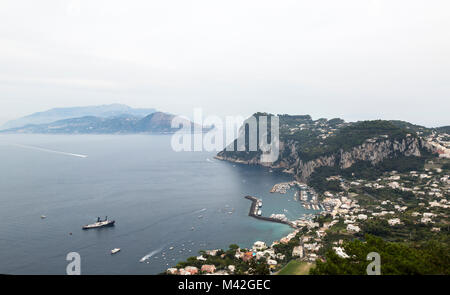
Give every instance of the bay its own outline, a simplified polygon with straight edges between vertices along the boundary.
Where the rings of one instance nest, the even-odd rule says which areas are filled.
[[[248,216],[250,201],[243,198],[247,195],[257,196],[263,200],[263,215],[268,216],[273,213],[283,213],[292,220],[315,211],[303,209],[295,200],[293,190],[284,195],[269,193],[274,184],[292,180],[291,176],[274,172],[264,168],[229,163],[215,160],[213,152],[174,152],[170,146],[170,135],[0,135],[0,273],[15,274],[66,274],[66,255],[70,252],[78,252],[81,256],[81,274],[157,274],[204,249],[227,248],[229,244],[236,243],[243,247],[248,247],[258,240],[270,243],[288,234],[292,229],[285,225],[257,220]],[[81,230],[82,225],[94,222],[98,216],[117,220],[114,227],[85,231]],[[113,255],[109,254],[112,248],[122,248],[120,253]]]

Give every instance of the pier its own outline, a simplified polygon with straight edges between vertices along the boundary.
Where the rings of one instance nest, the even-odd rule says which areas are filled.
[[[280,220],[275,218],[260,216],[259,217],[256,213],[255,215],[255,210],[257,206],[258,201],[261,201],[257,198],[252,196],[246,196],[244,197],[252,202],[252,203],[250,207],[249,216],[250,216],[257,219],[265,221],[280,223],[288,225],[294,228],[295,228],[294,224],[292,222]]]

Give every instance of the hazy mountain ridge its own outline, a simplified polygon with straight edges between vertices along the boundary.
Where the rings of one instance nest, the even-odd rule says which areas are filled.
[[[31,133],[54,134],[123,134],[146,133],[171,133],[180,129],[178,128],[172,128],[171,123],[175,115],[159,112],[155,112],[143,118],[129,115],[122,115],[114,117],[106,118],[91,116],[85,116],[81,117],[61,120],[47,124],[28,125],[21,127],[4,130],[0,131],[4,133]]]
[[[138,117],[144,117],[152,113],[156,112],[156,110],[152,108],[144,109],[134,108],[121,104],[108,104],[110,105],[87,106],[60,108],[54,108],[46,111],[34,113],[21,118],[9,121],[2,126],[2,129],[9,129],[21,127],[28,125],[34,125],[47,124],[58,121],[67,119],[84,117],[89,116],[103,118],[118,117],[116,116],[126,115]]]

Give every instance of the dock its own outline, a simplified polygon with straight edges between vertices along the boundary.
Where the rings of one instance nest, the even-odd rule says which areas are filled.
[[[255,210],[257,206],[258,201],[261,201],[257,198],[252,196],[246,196],[244,197],[252,202],[250,208],[249,212],[249,216],[250,216],[257,219],[265,221],[280,223],[288,225],[294,228],[295,228],[294,224],[292,222],[286,221],[281,220],[269,217],[259,216],[256,213],[255,215]]]

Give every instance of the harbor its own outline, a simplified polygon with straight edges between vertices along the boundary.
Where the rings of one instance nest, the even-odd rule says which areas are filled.
[[[262,216],[261,216],[260,212],[260,208],[262,205],[262,201],[259,199],[255,197],[251,196],[246,196],[244,197],[252,202],[250,208],[249,212],[249,216],[250,216],[257,219],[266,221],[280,223],[288,225],[294,228],[296,228],[294,224],[285,218],[268,217]]]
[[[299,191],[299,200],[304,208],[310,210],[324,210],[324,206],[320,203],[318,199],[318,195],[314,190],[314,189],[307,187],[302,187]]]
[[[304,209],[311,210],[325,210],[318,200],[318,196],[316,192],[305,184],[297,181],[292,181],[290,182],[286,182],[275,184],[269,192],[272,193],[287,194],[289,190],[293,189],[297,190],[294,196],[294,200],[299,200]]]
[[[262,216],[262,200],[253,196],[246,196],[245,198],[252,201],[249,212],[249,216],[261,220],[285,224],[293,228],[300,228],[306,226],[311,226],[313,218],[321,211],[325,210],[325,207],[320,202],[317,194],[314,189],[309,187],[305,184],[297,181],[289,181],[291,182],[286,182],[275,184],[270,191],[271,194],[277,193],[283,195],[288,194],[288,192],[294,190],[294,196],[293,200],[300,206],[307,210],[313,210],[318,212],[306,214],[299,216],[290,216],[292,220],[289,220],[286,214],[290,213],[285,208],[283,213],[274,213],[269,216]]]

